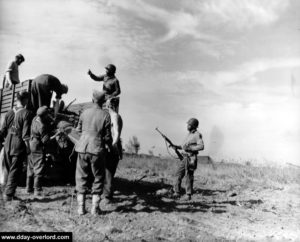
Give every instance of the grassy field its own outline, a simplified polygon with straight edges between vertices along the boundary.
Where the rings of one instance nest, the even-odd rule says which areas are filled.
[[[172,199],[172,187],[177,160],[152,157],[126,156],[120,163],[116,174],[115,187],[115,201],[116,209],[112,211],[103,210],[101,215],[97,217],[92,216],[89,212],[83,216],[78,216],[76,212],[76,202],[73,185],[54,185],[55,181],[44,189],[45,200],[38,200],[26,194],[23,187],[18,188],[17,196],[21,199],[8,204],[0,200],[0,231],[65,231],[73,233],[74,241],[241,241],[300,241],[300,169],[293,167],[256,167],[245,161],[246,165],[237,164],[227,161],[210,163],[206,161],[199,163],[195,175],[195,193],[191,202]],[[87,195],[87,209],[91,208],[91,195]]]
[[[300,168],[288,166],[284,167],[266,166],[252,166],[249,162],[245,161],[245,165],[232,162],[234,161],[210,162],[201,162],[201,158],[198,163],[197,176],[198,176],[207,181],[208,186],[221,182],[230,184],[241,183],[245,184],[249,182],[258,182],[265,185],[278,184],[289,184],[291,183],[300,184]],[[120,163],[119,169],[120,167],[137,169],[146,171],[150,174],[164,177],[172,175],[175,173],[178,160],[170,158],[147,157],[143,158],[138,156],[127,156]]]

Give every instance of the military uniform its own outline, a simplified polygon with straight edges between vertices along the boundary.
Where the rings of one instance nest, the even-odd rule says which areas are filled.
[[[29,156],[27,171],[27,183],[26,181],[27,188],[27,192],[32,192],[34,187],[34,191],[38,192],[42,191],[42,186],[41,184],[45,169],[45,145],[50,139],[50,135],[49,131],[47,127],[40,117],[41,116],[36,116],[32,122],[31,128],[30,147],[31,153]]]
[[[104,164],[106,156],[105,145],[111,145],[112,140],[111,133],[111,122],[109,114],[96,105],[91,108],[86,110],[81,114],[78,126],[77,128],[79,132],[82,132],[81,136],[75,147],[75,151],[78,152],[78,157],[76,171],[76,189],[78,193],[85,194],[88,190],[88,176],[90,172],[90,168],[95,179],[94,180],[92,188],[92,194],[101,194],[103,190],[104,172]]]
[[[95,215],[99,213],[100,209],[99,207],[100,197],[103,191],[105,171],[106,147],[111,148],[112,139],[111,132],[111,120],[108,112],[104,111],[101,107],[104,101],[105,93],[103,92],[94,91],[93,96],[94,106],[88,109],[84,110],[80,117],[77,129],[81,134],[79,141],[75,144],[75,149],[78,153],[78,157],[75,176],[76,184],[78,208],[78,214],[81,215],[85,213],[85,195],[89,189],[88,179],[91,174],[94,178],[92,186],[92,206],[91,213]]]
[[[182,180],[186,173],[186,195],[191,196],[193,192],[193,190],[194,172],[197,167],[197,159],[198,151],[203,150],[204,148],[204,144],[202,139],[202,135],[195,129],[190,132],[185,139],[182,145],[183,150],[185,150],[184,154],[183,152],[184,159],[178,162],[177,170],[175,176],[176,178],[174,187],[175,193],[179,194],[180,192],[181,184]]]
[[[53,90],[56,94],[56,99],[61,99],[62,94],[65,93],[64,90],[65,89],[59,80],[59,79],[52,75],[47,74],[43,74],[33,79],[31,89],[31,103],[33,112],[36,112],[39,107],[45,106],[50,107]]]
[[[112,97],[114,97],[118,96],[121,92],[119,81],[115,76],[115,75],[110,76],[106,75],[103,75],[97,76],[93,74],[90,74],[91,78],[96,81],[103,81],[103,91],[108,95]]]
[[[4,160],[5,168],[8,172],[7,179],[5,182],[5,187],[4,194],[9,197],[13,197],[18,183],[18,179],[22,170],[23,161],[26,160],[27,152],[27,148],[25,143],[30,137],[30,126],[32,118],[31,112],[25,108],[19,107],[21,108],[15,108],[7,113],[3,125],[1,132],[1,136],[5,137],[6,132],[7,134],[4,145]]]

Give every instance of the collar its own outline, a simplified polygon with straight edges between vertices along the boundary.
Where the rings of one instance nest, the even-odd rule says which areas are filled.
[[[106,75],[108,79],[112,79],[116,77],[115,76],[114,74],[112,75],[107,75],[106,73]]]

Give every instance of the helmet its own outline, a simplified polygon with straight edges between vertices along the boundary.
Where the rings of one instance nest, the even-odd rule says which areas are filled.
[[[196,118],[192,118],[190,119],[189,119],[187,123],[191,125],[192,127],[197,128],[199,124],[199,122]]]
[[[112,64],[108,64],[105,68],[106,69],[112,73],[115,73],[116,71],[116,66]]]
[[[37,111],[37,115],[40,116],[42,116],[48,113],[48,109],[47,106],[41,106],[43,107],[39,107]]]

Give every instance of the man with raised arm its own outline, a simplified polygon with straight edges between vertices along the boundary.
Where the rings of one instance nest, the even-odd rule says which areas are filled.
[[[117,96],[121,93],[120,84],[119,86],[119,81],[116,77],[115,74],[116,70],[116,66],[112,64],[108,64],[105,68],[106,70],[106,74],[98,76],[94,75],[90,69],[88,70],[88,74],[93,80],[101,82],[102,80],[103,82],[103,90],[105,93],[106,94],[105,97],[106,100]]]

